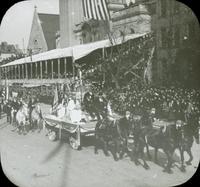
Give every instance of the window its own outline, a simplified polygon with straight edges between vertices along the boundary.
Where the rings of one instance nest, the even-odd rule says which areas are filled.
[[[166,17],[167,13],[167,0],[162,0],[160,1],[161,5],[161,17]]]
[[[36,38],[34,41],[34,45],[38,45],[38,40]]]
[[[148,6],[148,10],[151,15],[152,15],[156,14],[156,3],[150,3],[146,6]]]
[[[180,12],[180,3],[176,1],[174,1],[174,14],[179,14]]]

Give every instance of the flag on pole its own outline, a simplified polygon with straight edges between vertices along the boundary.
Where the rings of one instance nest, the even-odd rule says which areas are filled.
[[[147,63],[146,67],[144,71],[144,81],[149,84],[150,82],[151,84],[152,78],[152,60],[155,49],[155,47],[153,47],[150,53],[150,56]]]
[[[52,112],[55,112],[57,108],[58,104],[58,94],[57,85],[54,92],[54,96],[52,108]]]
[[[106,0],[82,0],[84,16],[86,19],[103,20],[110,20],[110,14],[108,9],[107,2]]]

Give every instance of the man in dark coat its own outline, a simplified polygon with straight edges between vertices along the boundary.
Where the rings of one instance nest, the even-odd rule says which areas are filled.
[[[121,137],[126,140],[127,143],[128,134],[129,136],[129,131],[131,126],[130,117],[130,113],[131,112],[127,111],[125,112],[125,116],[119,120],[119,132]]]
[[[86,111],[87,112],[91,115],[90,116],[94,118],[95,117],[94,112],[95,112],[94,109],[94,105],[93,107],[94,103],[94,94],[93,96],[92,92],[88,92],[86,93],[85,94],[83,100],[84,107]]]
[[[5,108],[5,112],[7,115],[7,122],[10,123],[11,123],[11,102],[10,101],[6,101]]]
[[[30,96],[28,105],[29,111],[29,122],[32,129],[33,127],[31,121],[31,114],[34,108],[36,103],[36,99],[35,98],[31,98]]]
[[[104,94],[102,92],[101,94],[100,92],[99,97],[98,96],[95,100],[95,112],[96,110],[98,120],[99,120],[102,118],[100,117],[105,118],[107,117],[107,104],[108,102]]]

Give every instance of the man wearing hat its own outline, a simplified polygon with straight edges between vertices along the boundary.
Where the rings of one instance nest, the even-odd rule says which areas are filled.
[[[129,130],[131,126],[130,117],[130,111],[126,111],[125,114],[125,116],[119,120],[119,129],[120,135],[125,141],[125,142],[127,146],[127,141],[129,133]]]
[[[104,118],[108,117],[107,116],[107,106],[108,102],[106,98],[105,93],[104,95],[101,91],[99,95],[99,96],[95,101],[95,112],[96,110],[98,121],[100,118],[100,116]]]

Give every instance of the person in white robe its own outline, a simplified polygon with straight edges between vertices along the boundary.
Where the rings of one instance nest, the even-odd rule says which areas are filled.
[[[57,117],[62,118],[65,116],[65,111],[64,102],[62,101],[63,102],[59,104],[57,110]]]

